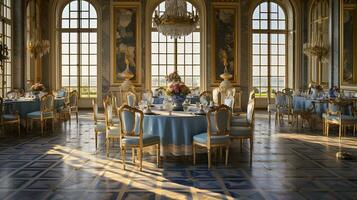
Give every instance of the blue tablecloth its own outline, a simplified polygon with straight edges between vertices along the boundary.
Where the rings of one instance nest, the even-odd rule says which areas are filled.
[[[296,110],[302,110],[307,111],[312,108],[314,108],[313,112],[318,116],[321,118],[324,112],[325,114],[328,110],[328,101],[324,100],[314,99],[310,99],[305,97],[299,96],[294,96],[293,99],[293,109]],[[346,115],[351,115],[352,113],[352,108],[350,107],[345,107],[342,109],[342,113]]]
[[[4,107],[5,113],[18,112],[20,116],[22,119],[26,119],[27,114],[32,112],[39,111],[40,109],[40,101],[38,100],[15,100],[11,101],[5,101],[4,103],[5,109]],[[64,105],[65,101],[64,102],[64,98],[56,98],[54,102],[54,106],[55,106],[57,112],[59,112]]]
[[[155,135],[160,136],[161,146],[161,155],[164,156],[172,155],[177,156],[188,155],[192,155],[192,150],[193,136],[201,133],[206,132],[207,128],[206,116],[196,116],[188,113],[184,114],[183,112],[174,112],[171,116],[166,114],[160,115],[146,115],[144,118],[144,134]]]
[[[193,96],[191,97],[186,97],[186,99],[188,99],[191,105],[192,104],[197,104],[195,103],[200,102],[200,100],[199,96]],[[158,97],[153,97],[154,101],[153,105],[154,104],[163,104],[164,97],[160,97],[162,96]]]

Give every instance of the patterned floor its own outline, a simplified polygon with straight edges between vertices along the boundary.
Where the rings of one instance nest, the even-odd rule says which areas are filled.
[[[10,135],[16,130],[6,129],[8,137],[0,137],[0,199],[38,200],[43,199],[153,199],[298,199],[357,199],[357,159],[349,161],[340,161],[335,159],[335,154],[340,147],[350,152],[357,158],[357,137],[344,138],[340,144],[335,137],[327,138],[320,135],[320,131],[310,131],[305,132],[285,126],[276,131],[273,122],[270,126],[263,112],[257,115],[254,146],[253,165],[249,167],[249,155],[246,145],[243,153],[239,153],[239,144],[234,145],[231,150],[229,167],[225,167],[222,162],[214,162],[211,170],[207,170],[207,162],[205,154],[201,155],[197,166],[192,166],[191,158],[167,159],[163,162],[163,167],[158,169],[155,165],[155,156],[145,155],[144,172],[139,172],[137,167],[128,162],[127,170],[123,171],[119,157],[117,144],[112,148],[110,158],[105,158],[103,136],[100,137],[100,151],[95,153],[93,132],[89,113],[83,112],[78,127],[73,120],[72,125],[67,124],[57,125],[55,134],[51,136],[41,137],[35,134],[20,138],[15,138]]]

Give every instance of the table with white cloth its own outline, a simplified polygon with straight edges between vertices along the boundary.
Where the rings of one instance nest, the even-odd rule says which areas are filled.
[[[153,112],[157,115],[145,115],[144,118],[144,125],[143,123],[144,134],[160,136],[161,148],[161,156],[183,156],[192,155],[192,150],[193,136],[201,133],[206,132],[207,128],[206,115],[196,115],[191,112],[173,112],[170,116],[168,111],[161,111],[157,109],[153,109]]]

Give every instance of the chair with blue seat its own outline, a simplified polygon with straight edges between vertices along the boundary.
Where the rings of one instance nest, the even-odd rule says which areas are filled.
[[[127,100],[127,104],[132,107],[135,107],[137,104],[137,99],[136,94],[130,91],[129,90],[126,94]]]
[[[275,120],[275,124],[279,124],[281,127],[281,123],[282,125],[284,121],[284,115],[287,115],[288,117],[288,123],[291,123],[291,121],[293,114],[293,108],[292,103],[293,105],[293,100],[292,95],[288,94],[278,91],[275,95],[275,103],[276,107]]]
[[[212,167],[211,166],[211,149],[219,147],[226,147],[226,152],[225,165],[229,164],[228,163],[229,147],[231,142],[230,135],[230,124],[232,112],[230,107],[223,104],[207,112],[206,116],[208,125],[207,128],[207,132],[196,135],[193,138],[193,160],[194,166],[196,163],[196,146],[207,148],[208,158],[208,168]]]
[[[157,155],[157,164],[159,167],[160,159],[160,137],[151,135],[144,135],[143,130],[143,121],[144,115],[142,111],[126,104],[124,104],[119,108],[118,113],[120,121],[121,128],[120,137],[121,155],[122,155],[123,168],[125,171],[125,165],[126,149],[130,147],[133,151],[133,163],[135,158],[135,149],[137,149],[140,166],[140,171],[142,171],[143,148],[149,146],[156,145]]]
[[[106,155],[108,158],[109,154],[109,149],[110,143],[116,141],[116,139],[119,143],[120,139],[120,125],[114,122],[114,117],[118,117],[113,113],[113,106],[111,101],[109,100],[111,99],[107,99],[103,101],[105,118],[105,123],[106,131],[105,129],[106,137]]]
[[[54,102],[54,95],[52,94],[47,94],[43,96],[42,96],[40,100],[40,110],[38,111],[32,112],[27,114],[26,125],[28,131],[29,125],[30,124],[32,128],[33,121],[40,121],[41,129],[41,134],[44,135],[44,128],[48,119],[52,121],[52,133],[54,130],[55,115]]]
[[[97,150],[98,136],[100,134],[106,133],[106,126],[105,121],[101,120],[98,116],[98,105],[95,100],[96,99],[92,99],[93,117],[95,128],[94,126],[95,138],[95,146]]]
[[[78,125],[79,119],[79,115],[78,98],[79,98],[78,93],[76,90],[74,90],[69,93],[67,101],[65,104],[65,106],[62,111],[63,115],[68,115],[69,119],[69,123],[71,123],[71,117],[72,113],[75,113],[76,117],[76,121]]]
[[[252,163],[253,145],[253,137],[255,117],[255,111],[254,113],[255,105],[255,100],[253,99],[248,102],[246,119],[249,126],[232,126],[230,130],[230,135],[232,140],[240,140],[240,150],[242,153],[243,145],[243,140],[245,139],[249,139],[250,145],[250,163]]]
[[[230,125],[235,126],[240,126],[249,127],[250,125],[247,120],[247,113],[245,112],[246,113],[240,112],[238,116],[233,116],[232,119],[232,124]],[[255,101],[255,97],[256,89],[252,89],[249,94],[249,97],[248,102],[253,101],[251,100]]]
[[[67,89],[63,87],[53,92],[53,93],[55,96],[55,98],[63,98],[64,100],[64,104],[57,108],[57,113],[58,117],[57,118],[58,120],[65,119],[65,115],[68,114],[66,105],[68,105],[69,99],[69,94]]]
[[[356,131],[357,123],[357,113],[353,111],[353,102],[341,98],[337,98],[335,99],[331,99],[329,100],[328,109],[327,113],[323,113],[324,135],[330,136],[329,135],[329,126],[331,125],[335,125],[339,126],[339,138],[340,140],[343,134],[344,136],[346,132],[346,128],[350,126],[353,127],[354,136]],[[348,112],[344,112],[344,108],[347,108]]]
[[[20,117],[18,113],[6,114],[5,114],[3,109],[4,109],[3,99],[4,98],[0,97],[0,125],[2,129],[2,133],[6,132],[5,131],[5,126],[8,125],[16,125],[18,129],[18,136],[20,136],[20,129],[21,131],[20,122]]]

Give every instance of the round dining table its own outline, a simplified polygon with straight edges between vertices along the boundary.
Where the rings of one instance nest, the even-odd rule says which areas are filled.
[[[207,128],[206,115],[197,115],[190,111],[185,112],[181,111],[175,111],[170,114],[168,111],[162,111],[158,109],[153,109],[154,115],[145,115],[143,124],[144,134],[159,136],[161,144],[161,156],[183,156],[192,155],[192,150],[193,136],[202,133],[206,132]]]

